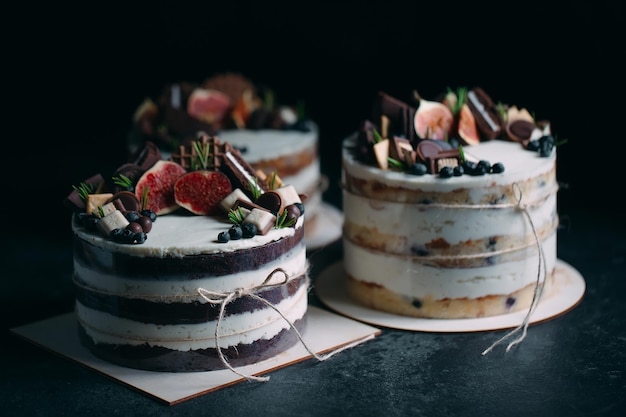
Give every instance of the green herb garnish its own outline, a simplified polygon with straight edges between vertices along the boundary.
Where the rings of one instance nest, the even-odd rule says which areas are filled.
[[[389,157],[387,158],[389,165],[390,165],[396,168],[403,170],[405,169],[405,165],[400,161],[396,159]]]
[[[140,201],[141,205],[141,209],[143,210],[147,209],[148,203],[148,197],[149,187],[145,187],[143,190],[142,195]]]
[[[278,215],[276,221],[276,223],[275,227],[278,228],[284,228],[293,226],[296,220],[297,219],[291,218],[287,219],[287,210],[283,210],[283,212]]]
[[[118,174],[120,175],[112,177],[113,182],[124,189],[131,189],[133,186],[132,180],[126,176],[122,174]]]
[[[193,158],[191,162],[192,170],[204,169],[208,169],[208,162],[210,154],[210,147],[209,143],[203,143],[200,141],[193,142],[193,147],[196,153],[195,158]]]
[[[92,184],[88,184],[83,182],[78,185],[80,186],[72,186],[72,187],[78,194],[81,199],[81,200],[86,201],[89,194],[95,193],[94,192],[96,187]]]
[[[374,137],[375,143],[378,143],[382,141],[383,139],[379,132],[375,129],[373,129],[372,132]]]
[[[241,207],[237,207],[239,208],[229,210],[228,215],[229,220],[234,224],[241,224],[246,216]]]
[[[261,194],[262,192],[261,187],[258,185],[257,178],[252,178],[254,179],[249,180],[249,187],[252,194],[253,200],[256,201]]]

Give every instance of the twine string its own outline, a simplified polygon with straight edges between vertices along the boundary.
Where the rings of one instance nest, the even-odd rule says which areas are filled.
[[[514,189],[518,195],[518,206],[525,216],[532,229],[536,242],[538,253],[538,262],[537,275],[531,303],[523,321],[518,326],[507,333],[482,352],[483,356],[489,353],[498,345],[511,337],[521,331],[521,334],[507,345],[506,353],[514,346],[522,342],[526,337],[531,315],[535,310],[541,297],[543,291],[543,287],[541,279],[543,272],[544,282],[547,273],[544,250],[537,231],[528,210],[528,204],[522,204],[523,194],[517,183],[513,183]]]
[[[267,288],[286,284],[289,280],[289,275],[280,267],[273,270],[260,285],[247,288],[238,288],[233,291],[227,292],[216,292],[207,290],[203,288],[198,288],[198,293],[208,302],[214,304],[220,304],[220,311],[217,319],[215,333],[215,347],[219,358],[223,365],[235,373],[250,381],[264,382],[269,380],[270,376],[258,376],[245,374],[232,367],[224,355],[219,344],[220,336],[219,331],[221,322],[224,317],[227,304],[238,298],[246,296],[250,297],[262,303],[276,311],[295,333],[299,341],[309,353],[312,356],[319,361],[324,361],[342,351],[346,350],[374,337],[374,333],[345,345],[323,355],[318,354],[310,348],[304,340],[300,332],[290,320],[273,304],[257,294],[260,291]],[[282,273],[284,278],[281,282],[273,284],[269,282],[276,273]]]

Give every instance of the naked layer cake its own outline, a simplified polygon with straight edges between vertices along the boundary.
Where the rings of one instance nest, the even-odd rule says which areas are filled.
[[[214,136],[204,135],[172,160],[163,160],[156,146],[149,146],[138,160],[125,163],[109,176],[97,174],[76,185],[64,201],[72,210],[72,228],[74,236],[74,284],[76,292],[76,312],[81,340],[95,355],[118,365],[147,370],[176,372],[213,370],[246,365],[271,358],[298,342],[297,332],[305,329],[309,282],[304,235],[304,209],[300,196],[291,185],[277,185],[260,178],[236,148]]]
[[[202,131],[211,134],[218,134],[220,138],[238,148],[251,166],[264,171],[275,171],[284,183],[293,185],[300,193],[308,196],[307,230],[313,227],[322,202],[322,194],[326,187],[326,178],[321,174],[318,150],[319,144],[319,132],[317,124],[309,118],[301,104],[294,105],[282,103],[272,89],[252,82],[249,78],[237,73],[228,72],[213,75],[200,83],[180,82],[166,85],[156,97],[147,97],[135,112],[130,142],[133,152],[147,140],[157,144],[166,159],[172,153],[194,141],[197,132]]]
[[[549,292],[557,260],[556,231],[558,223],[555,139],[547,122],[535,120],[526,109],[496,103],[480,88],[450,91],[437,100],[425,100],[416,94],[409,100],[403,101],[381,92],[376,97],[371,116],[362,123],[354,134],[344,140],[342,157],[343,209],[345,214],[343,235],[345,268],[349,293],[357,302],[378,310],[406,316],[433,318],[472,318],[498,315],[529,308],[536,292],[545,294]]]

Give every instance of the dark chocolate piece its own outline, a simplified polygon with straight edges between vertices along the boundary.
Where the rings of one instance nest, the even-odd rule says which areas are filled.
[[[434,157],[440,152],[446,150],[446,148],[443,141],[430,139],[424,139],[419,142],[416,149],[417,157],[423,162],[427,162],[428,158]]]
[[[140,201],[133,192],[127,191],[121,191],[114,194],[110,201],[115,205],[118,210],[123,211],[140,211]]]
[[[231,210],[235,210],[240,207],[249,210],[255,209],[254,208],[270,212],[272,212],[267,208],[250,201],[239,199],[237,199],[233,205]]]
[[[129,162],[136,165],[145,172],[147,170],[152,167],[155,163],[161,159],[161,154],[159,149],[155,143],[151,141],[145,141],[144,146],[131,156]]]
[[[416,109],[405,103],[383,92],[379,92],[374,104],[372,112],[372,116],[374,123],[381,124],[381,116],[386,116],[389,120],[388,132],[386,132],[388,137],[395,135],[405,137],[413,144],[417,138],[414,126],[414,120]]]
[[[125,163],[116,169],[113,175],[114,178],[123,176],[129,179],[132,186],[134,186],[146,170],[142,168],[138,165],[134,163]],[[129,189],[118,184],[113,184],[113,192],[128,190]]]
[[[75,212],[82,211],[86,210],[86,205],[85,201],[81,198],[79,194],[76,190],[72,190],[70,193],[63,201],[64,206]],[[97,193],[101,192],[105,185],[105,181],[102,175],[98,173],[81,182],[93,188],[93,193]]]
[[[488,139],[494,139],[501,134],[503,122],[496,108],[494,103],[488,94],[483,91],[480,87],[476,87],[468,92],[467,97],[467,103],[476,121],[476,125],[482,136]]]
[[[259,196],[255,203],[275,214],[281,213],[284,208],[284,203],[282,198],[278,192],[272,191],[268,191]]]
[[[451,149],[449,150],[443,150],[432,156],[427,159],[431,175],[433,174],[439,173],[442,168],[446,166],[453,167],[457,166],[461,164],[461,157],[460,153],[458,149]]]
[[[405,150],[409,151],[409,153],[413,151],[413,148],[410,141],[408,139],[396,136],[394,136],[390,139],[389,150],[389,156],[397,160],[401,161],[405,160]]]
[[[529,141],[533,131],[535,128],[535,124],[527,120],[519,119],[509,123],[507,132],[508,132],[510,138],[514,141],[524,143]]]
[[[240,152],[228,143],[224,143],[224,153],[222,162],[221,171],[225,173],[231,181],[233,188],[240,188],[250,197],[255,198],[255,194],[261,194],[267,191],[267,186],[257,175],[255,171],[249,163],[242,158]]]

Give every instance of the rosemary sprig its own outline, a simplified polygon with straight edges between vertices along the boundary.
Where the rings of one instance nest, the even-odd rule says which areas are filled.
[[[387,158],[389,165],[390,165],[396,168],[403,170],[405,169],[405,164],[398,160],[390,157],[387,157]]]
[[[275,170],[271,175],[270,180],[268,185],[271,190],[274,190],[276,187],[277,172]]]
[[[284,228],[293,226],[296,220],[295,218],[287,218],[287,210],[283,210],[283,212],[278,215],[276,219],[276,223],[275,227],[278,228]]]
[[[133,186],[132,180],[128,177],[123,174],[119,174],[119,176],[116,176],[112,177],[113,182],[117,185],[125,189],[131,189]]]
[[[262,191],[260,186],[258,185],[257,178],[252,178],[254,179],[249,180],[249,184],[252,195],[254,202],[261,195]]]
[[[237,207],[239,208],[229,210],[228,215],[229,220],[234,224],[239,224],[243,223],[244,219],[246,216],[241,207]]]
[[[140,200],[141,210],[143,210],[147,209],[148,205],[148,197],[149,187],[145,187],[143,190],[142,195]]]
[[[92,194],[95,190],[95,186],[92,184],[88,184],[83,182],[78,185],[79,186],[75,186],[73,185],[72,187],[78,194],[81,199],[81,200],[86,201],[89,194]]]
[[[195,158],[191,162],[193,170],[204,169],[208,169],[208,162],[210,154],[210,146],[208,142],[204,144],[200,141],[196,141],[192,143],[196,153]]]
[[[383,139],[380,133],[375,129],[374,130],[373,128],[372,133],[374,137],[375,143],[378,143],[382,141]]]

